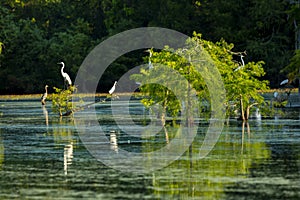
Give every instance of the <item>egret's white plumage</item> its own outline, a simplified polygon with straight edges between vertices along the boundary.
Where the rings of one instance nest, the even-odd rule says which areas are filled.
[[[241,55],[240,55],[242,63],[242,67],[246,66],[245,65],[243,58],[245,56]]]
[[[261,120],[261,114],[259,108],[257,108],[255,114],[257,120]]]
[[[148,65],[148,68],[151,69],[153,68],[153,65],[151,61],[152,53],[153,52],[149,49],[144,52],[147,52],[149,53]]]
[[[118,81],[115,81],[113,87],[109,90],[109,94],[112,94],[115,90],[117,82]]]
[[[45,101],[47,97],[47,93],[48,95],[47,91],[48,85],[45,85],[45,93],[42,95],[41,100],[42,105],[45,105]]]
[[[245,66],[245,64],[243,58],[244,57],[241,53],[240,55],[240,59],[241,58],[242,65],[240,66],[236,69],[233,71],[238,71],[240,69]]]
[[[61,73],[63,77],[65,82],[67,82],[69,86],[72,85],[72,82],[69,75],[65,72],[63,70],[65,66],[64,62],[61,62],[57,64],[62,64]]]
[[[151,64],[151,60],[150,59],[148,65],[149,69],[153,69],[154,68],[152,62]]]
[[[279,84],[282,85],[287,84],[289,81],[290,80],[286,79],[284,80]]]

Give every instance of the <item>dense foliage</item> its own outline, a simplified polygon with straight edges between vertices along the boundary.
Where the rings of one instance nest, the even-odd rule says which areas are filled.
[[[265,62],[264,68],[266,72],[265,78],[269,80],[272,87],[278,87],[281,80],[290,72],[295,71],[295,67],[287,73],[279,73],[281,69],[289,65],[295,49],[295,26],[299,21],[300,11],[298,7],[287,0],[272,1],[266,0],[248,0],[244,1],[238,0],[198,0],[182,0],[178,1],[170,0],[141,0],[137,1],[121,0],[21,0],[2,0],[0,6],[0,87],[0,94],[11,93],[42,93],[44,84],[48,84],[50,88],[62,86],[63,82],[57,62],[64,61],[66,65],[65,71],[69,73],[72,79],[76,78],[76,73],[83,60],[93,47],[106,38],[122,31],[137,27],[158,26],[173,29],[191,36],[193,31],[200,32],[206,40],[216,42],[223,38],[228,42],[235,44],[234,51],[247,51],[246,62],[252,61],[256,62],[261,60]],[[114,81],[129,69],[142,61],[139,57],[146,56],[137,51],[135,54],[127,55],[117,60],[107,71],[103,77],[99,92],[107,91]]]
[[[219,71],[226,91],[226,100],[223,102],[226,106],[229,115],[231,110],[236,111],[240,111],[240,115],[243,120],[248,120],[251,108],[256,105],[261,106],[265,99],[261,96],[261,92],[268,89],[268,81],[258,79],[265,74],[262,61],[256,62],[240,63],[233,60],[233,55],[236,54],[243,56],[244,52],[233,52],[234,45],[226,42],[222,40],[215,43],[202,39],[201,34],[194,33],[193,37],[187,41],[187,48],[174,50],[167,47],[162,51],[158,52],[151,50],[151,55],[148,67],[142,68],[139,74],[132,75],[132,78],[142,83],[141,90],[147,98],[141,101],[148,107],[159,104],[163,123],[164,123],[166,113],[170,113],[173,117],[177,116],[183,105],[186,107],[190,105],[190,109],[196,108],[196,104],[187,97],[192,96],[192,89],[196,91],[202,106],[212,98],[210,93],[212,92],[208,87],[206,81],[211,79],[209,72],[203,73],[204,69],[213,67],[208,60],[210,58]],[[167,68],[174,70],[180,74],[173,73],[159,65],[163,65]],[[180,80],[180,76],[188,81],[189,84],[185,84],[184,80]],[[179,102],[179,97],[183,95],[182,102]],[[213,80],[214,85],[217,84],[217,80]],[[209,57],[203,52],[204,50],[208,53]],[[149,83],[160,83],[160,85],[156,84],[146,84]],[[179,56],[183,54],[188,55],[184,57]],[[216,95],[223,95],[219,93]]]
[[[75,105],[73,105],[72,98],[72,94],[76,91],[76,87],[74,86],[70,86],[66,89],[61,89],[54,87],[55,92],[52,95],[52,109],[54,113],[58,113],[60,115],[58,116],[63,116],[65,113],[72,112],[72,110],[75,110]]]

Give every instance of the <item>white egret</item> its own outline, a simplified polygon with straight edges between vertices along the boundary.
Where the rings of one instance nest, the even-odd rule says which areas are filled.
[[[117,81],[115,81],[113,87],[109,90],[109,94],[113,94],[113,92],[114,92],[116,87]]]
[[[61,73],[64,79],[65,84],[67,82],[70,87],[72,84],[72,82],[69,75],[65,72],[63,70],[65,66],[64,62],[61,62],[57,64],[62,64]]]
[[[47,94],[48,94],[47,91],[48,85],[45,85],[45,93],[42,95],[41,100],[42,105],[45,105],[46,104],[45,100],[46,102]]]
[[[261,109],[257,108],[255,114],[257,120],[261,120],[261,115],[260,110]]]
[[[149,69],[152,69],[153,67],[151,60],[152,55],[152,51],[149,49],[144,52],[148,52],[149,53],[148,66]]]
[[[290,80],[287,79],[283,80],[280,84],[280,85],[284,85],[288,83],[289,81]]]
[[[236,69],[233,71],[237,71],[241,68],[245,66],[245,64],[243,58],[244,57],[241,53],[240,55],[241,61],[242,61],[242,65],[240,66]]]

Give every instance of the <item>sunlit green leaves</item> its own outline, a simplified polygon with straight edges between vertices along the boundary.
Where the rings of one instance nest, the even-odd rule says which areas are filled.
[[[159,71],[158,63],[178,72],[188,81],[189,85],[176,84],[175,90],[177,89],[182,91],[180,92],[188,97],[184,92],[189,91],[189,87],[196,90],[199,98],[203,102],[210,102],[210,92],[207,87],[205,81],[213,80],[215,77],[210,77],[209,68],[213,67],[206,63],[211,59],[220,72],[226,91],[226,102],[228,110],[233,107],[240,107],[240,111],[245,114],[244,119],[248,119],[249,115],[249,110],[252,106],[262,104],[264,100],[260,93],[268,89],[268,81],[260,80],[265,74],[263,67],[264,62],[248,62],[243,65],[233,59],[233,54],[241,55],[241,53],[234,53],[232,50],[235,45],[226,43],[223,39],[215,43],[202,39],[201,34],[194,33],[194,37],[187,41],[187,48],[179,49],[175,51],[167,47],[163,50],[159,52],[155,52],[151,50],[153,56],[149,60],[153,63],[154,69],[142,69],[140,74],[134,75],[131,77],[141,83],[151,77],[157,77],[167,76],[164,71]],[[142,102],[148,106],[155,104],[162,104],[176,116],[180,109],[180,103],[174,94],[165,87],[161,85],[141,85],[141,91],[150,97]],[[195,65],[201,66],[197,71]],[[165,77],[166,82],[171,78]],[[206,76],[202,78],[201,74]],[[205,51],[200,50],[205,48]]]
[[[69,86],[69,88],[65,90],[55,87],[53,88],[55,91],[52,95],[52,109],[54,113],[58,113],[61,117],[64,113],[71,112],[74,108],[74,106],[72,100],[72,95],[76,89],[76,87],[74,86]]]

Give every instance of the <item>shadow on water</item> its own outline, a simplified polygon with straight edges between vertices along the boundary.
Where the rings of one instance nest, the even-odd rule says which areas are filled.
[[[80,140],[71,117],[60,118],[51,112],[51,106],[41,107],[40,102],[30,101],[0,101],[0,199],[23,198],[61,198],[114,199],[219,199],[278,199],[283,198],[300,199],[300,126],[299,114],[295,113],[293,118],[287,119],[281,116],[274,119],[251,120],[247,123],[232,120],[225,126],[217,143],[207,157],[199,159],[200,148],[207,130],[207,121],[203,119],[200,123],[197,136],[192,144],[186,152],[174,162],[162,169],[148,174],[136,174],[119,172],[97,161],[86,149]],[[128,139],[134,141],[132,137],[118,129],[111,116],[111,112],[107,107],[98,107],[97,116],[106,134],[113,155],[122,150],[145,152],[153,151],[167,144],[172,140],[177,130],[176,126],[162,129],[159,135],[153,136],[149,140],[128,143]],[[140,111],[144,112],[142,108],[135,104],[131,111],[136,123],[143,124],[137,118],[146,119],[143,115],[139,116]],[[126,125],[126,117],[122,121]]]

